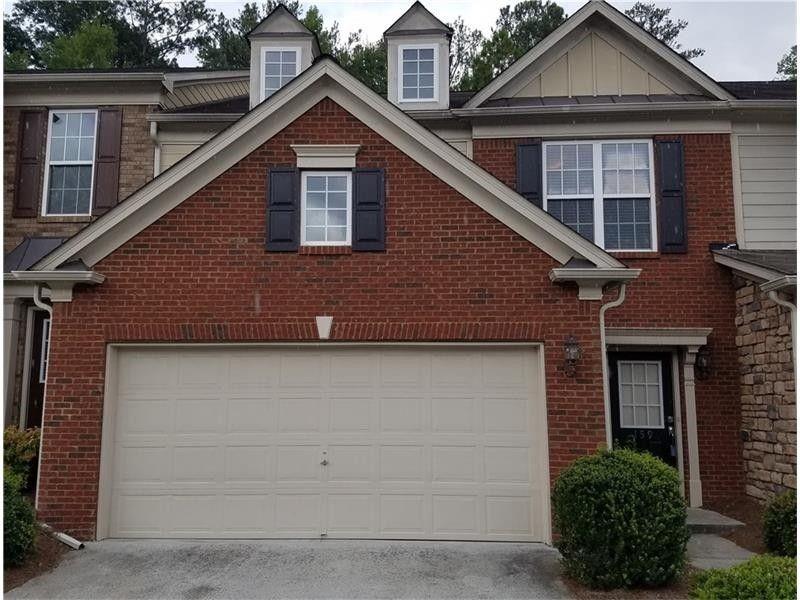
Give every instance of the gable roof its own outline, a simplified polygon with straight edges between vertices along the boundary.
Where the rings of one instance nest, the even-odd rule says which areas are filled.
[[[596,14],[602,16],[625,34],[644,46],[707,93],[713,98],[724,100],[733,99],[733,95],[685,58],[650,34],[625,15],[602,0],[590,0],[556,29],[475,94],[463,107],[468,108],[475,108],[480,106],[494,94],[510,82],[546,52]]]
[[[305,36],[315,36],[315,34],[309,29],[281,2],[245,35],[249,38],[255,36],[283,35],[287,34]],[[288,31],[284,29],[277,31],[273,26],[283,20],[284,27],[287,25],[291,26],[292,31]]]
[[[434,15],[418,0],[389,27],[386,29],[383,35],[387,36],[408,34],[415,33],[423,33],[442,32],[446,33],[448,37],[452,35],[453,31],[451,27],[443,22]]]
[[[331,99],[465,197],[562,264],[574,257],[587,259],[598,267],[625,268],[621,262],[521,196],[477,165],[460,152],[349,74],[330,57],[322,57],[288,84],[170,168],[135,192],[131,196],[78,233],[34,265],[35,270],[51,270],[68,261],[80,260],[91,267],[238,162],[326,97]]]

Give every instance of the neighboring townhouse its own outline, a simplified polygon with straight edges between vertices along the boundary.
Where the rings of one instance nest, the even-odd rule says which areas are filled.
[[[281,6],[250,32],[250,71],[20,73],[6,74],[5,420],[44,427],[36,502],[41,519],[78,537],[331,537],[551,541],[550,482],[573,459],[617,442],[649,451],[678,468],[690,506],[703,506],[746,492],[761,498],[795,484],[793,345],[795,218],[795,89],[784,82],[716,82],[604,2],[590,2],[481,91],[451,92],[448,79],[450,29],[417,2],[388,29],[388,97],[379,97],[320,51],[315,36]]]

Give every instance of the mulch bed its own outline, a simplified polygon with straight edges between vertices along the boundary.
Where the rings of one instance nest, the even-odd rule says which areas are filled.
[[[689,596],[689,585],[692,569],[688,568],[686,573],[669,586],[658,588],[601,590],[590,589],[564,576],[562,580],[568,588],[571,595],[577,600],[686,600]]]
[[[36,541],[36,549],[26,562],[20,566],[4,568],[3,587],[6,592],[23,584],[29,580],[39,576],[55,568],[70,548],[39,531]]]
[[[768,552],[763,542],[763,518],[764,506],[752,498],[742,496],[721,501],[710,503],[706,507],[743,522],[745,525],[736,529],[732,532],[723,536],[727,539],[746,549],[759,554]]]

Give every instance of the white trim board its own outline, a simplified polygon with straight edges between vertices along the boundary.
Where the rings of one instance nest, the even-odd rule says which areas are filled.
[[[92,266],[249,154],[324,98],[331,99],[458,192],[561,263],[573,257],[584,258],[603,268],[626,269],[621,262],[529,202],[395,106],[376,94],[330,59],[324,57],[273,95],[169,169],[135,192],[125,201],[82,230],[35,265],[32,269],[43,270],[52,269],[71,259],[79,259]]]
[[[664,44],[646,32],[623,14],[602,0],[592,0],[586,4],[543,40],[535,46],[477,93],[464,105],[465,109],[478,107],[522,72],[569,34],[574,31],[595,14],[602,15],[625,34],[642,45],[714,97],[724,100],[732,100],[733,96],[702,71]]]

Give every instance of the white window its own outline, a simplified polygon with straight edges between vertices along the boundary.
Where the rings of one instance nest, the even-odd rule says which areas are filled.
[[[618,368],[620,423],[622,428],[663,428],[663,388],[661,363],[657,361],[618,361]]]
[[[297,47],[293,48],[277,48],[267,47],[262,49],[262,63],[263,67],[262,90],[261,99],[266,99],[298,75],[300,71],[301,48]]]
[[[40,349],[39,374],[39,383],[46,383],[49,344],[50,326],[50,318],[43,319],[42,333],[42,337]]]
[[[600,141],[548,142],[544,143],[544,175],[545,209],[571,228],[603,248],[614,251],[650,251],[656,249],[655,203],[652,142],[648,140],[606,140]]]
[[[302,173],[301,192],[301,241],[303,245],[351,245],[352,200],[352,180],[350,172],[337,171],[333,172],[307,171]]]
[[[435,45],[419,46],[401,45],[398,47],[399,59],[398,86],[400,90],[400,101],[409,102],[434,102],[438,100],[438,47]]]
[[[90,214],[94,171],[95,146],[97,125],[97,110],[54,110],[49,113],[47,148],[47,166],[45,177],[43,208],[43,215],[77,216]]]

